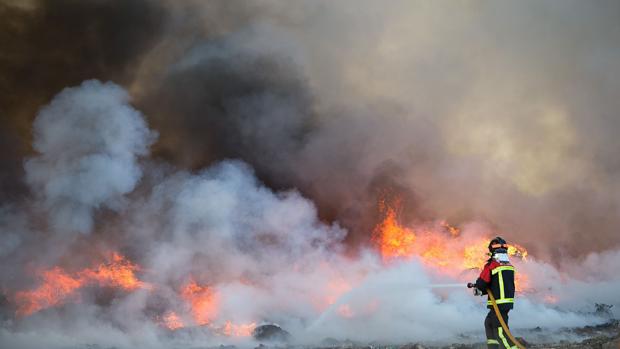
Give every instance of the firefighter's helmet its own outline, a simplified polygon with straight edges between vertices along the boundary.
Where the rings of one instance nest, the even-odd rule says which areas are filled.
[[[491,240],[488,246],[489,252],[493,254],[496,253],[503,253],[507,252],[508,246],[505,240],[502,238],[498,236]]]

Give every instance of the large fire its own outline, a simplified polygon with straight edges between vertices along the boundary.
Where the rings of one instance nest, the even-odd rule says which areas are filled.
[[[222,333],[227,336],[235,336],[246,337],[251,335],[256,327],[256,325],[254,322],[246,324],[235,324],[230,321],[227,321],[221,329]]]
[[[70,273],[57,266],[47,270],[40,270],[37,274],[41,282],[39,286],[31,290],[17,292],[14,296],[14,301],[17,307],[16,314],[21,317],[28,316],[41,310],[63,304],[72,299],[79,299],[79,289],[89,286],[109,287],[129,292],[140,289],[153,290],[154,286],[138,279],[136,272],[140,270],[139,266],[132,263],[118,253],[111,253],[107,261],[92,268],[86,268],[74,273]],[[219,325],[212,322],[217,316],[219,301],[219,296],[214,289],[206,285],[201,285],[191,277],[189,281],[180,291],[179,297],[186,302],[193,321],[188,322],[193,326],[207,326],[215,333],[227,336],[250,336],[256,326],[254,322],[243,324],[237,324],[227,320]],[[158,318],[158,323],[171,330],[177,330],[187,326],[186,321],[174,311],[168,311]]]
[[[43,309],[62,304],[71,298],[77,296],[78,289],[91,285],[97,285],[101,287],[110,287],[130,291],[142,288],[149,289],[150,285],[139,280],[134,273],[141,269],[117,253],[111,253],[108,261],[92,268],[87,268],[75,273],[69,273],[59,267],[54,267],[48,270],[42,270],[37,273],[42,282],[40,286],[32,290],[16,292],[14,299],[17,306],[16,312],[18,316],[26,316]]]
[[[256,326],[254,322],[242,324],[237,324],[227,320],[221,326],[213,322],[217,318],[220,300],[220,295],[212,287],[198,283],[194,278],[190,278],[189,282],[183,287],[180,293],[180,297],[184,300],[189,307],[193,321],[193,325],[203,326],[207,326],[215,333],[227,336],[246,337],[251,335]],[[171,330],[176,330],[186,326],[176,313],[170,311],[163,319],[164,326]]]
[[[383,204],[384,219],[374,229],[373,240],[386,267],[396,260],[419,259],[425,266],[450,277],[460,279],[471,276],[471,272],[466,271],[478,270],[486,261],[489,236],[464,234],[457,228],[444,222],[420,228],[406,227],[398,221],[398,209]],[[58,266],[36,272],[41,284],[33,289],[16,292],[13,298],[16,305],[16,315],[22,317],[27,316],[47,308],[61,305],[69,301],[79,301],[80,290],[85,287],[107,287],[128,292],[143,290],[150,292],[156,291],[160,286],[141,281],[136,274],[142,269],[118,253],[110,253],[105,261],[93,267],[71,272]],[[216,285],[202,283],[190,275],[185,283],[177,288],[179,304],[184,304],[177,309],[167,309],[155,317],[154,321],[163,327],[173,331],[190,326],[205,326],[216,334],[226,336],[250,336],[256,327],[256,322],[236,323],[223,318],[220,312],[220,305],[226,294],[221,294]],[[346,276],[340,275],[324,281],[322,298],[310,300],[321,312],[334,303],[345,293],[351,290],[359,280],[350,275]],[[335,309],[342,318],[349,318],[371,314],[379,307],[378,303],[369,302],[368,307],[363,309],[354,309],[348,304],[339,304]],[[525,262],[528,252],[520,246],[512,244],[509,249],[509,254]],[[522,291],[530,287],[528,277],[523,273],[517,273],[517,290]],[[549,301],[558,301],[553,296],[547,295]],[[325,263],[323,268],[330,268]]]
[[[194,279],[190,279],[189,283],[181,290],[181,297],[187,302],[191,309],[192,315],[194,320],[197,325],[205,325],[210,323],[215,317],[217,312],[219,297],[217,293],[211,288],[205,285],[198,284]]]
[[[485,263],[488,257],[488,242],[491,236],[463,236],[458,228],[452,226],[445,222],[441,222],[434,226],[415,229],[404,226],[398,222],[398,203],[393,207],[382,203],[381,208],[385,213],[385,217],[382,222],[377,225],[373,233],[373,239],[384,261],[388,263],[394,260],[403,259],[419,258],[425,265],[453,277],[462,276],[464,271],[480,269]],[[513,243],[508,250],[509,255],[525,260],[528,254],[524,248]],[[517,273],[515,282],[518,291],[523,291],[528,284],[527,274]]]

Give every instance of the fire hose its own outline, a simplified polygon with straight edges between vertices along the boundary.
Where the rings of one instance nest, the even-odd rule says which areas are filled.
[[[514,344],[518,346],[521,349],[525,349],[525,347],[521,343],[517,341],[510,331],[501,314],[496,302],[495,298],[492,293],[490,289],[487,289],[487,293],[490,300],[491,300],[492,306],[497,317],[503,329]]]
[[[491,290],[487,288],[487,293],[490,300],[495,313],[499,321],[501,326],[511,340],[516,345],[521,349],[527,349],[521,343],[517,341],[515,337],[513,336],[503,318],[497,305],[495,297],[493,295]],[[469,288],[475,288],[475,285],[472,283],[468,283],[467,286]],[[480,293],[473,293],[477,295]]]
[[[496,300],[492,293],[490,289],[487,289],[487,293],[491,302],[494,311],[499,321],[501,326],[513,343],[520,349],[527,349],[521,343],[517,341],[510,331],[501,314],[496,302]],[[459,284],[435,284],[433,285],[429,285],[433,288],[456,287],[463,287]],[[475,288],[475,285],[472,283],[468,283],[467,286],[469,288]],[[480,293],[474,293],[477,295]],[[478,292],[480,291],[476,289]]]

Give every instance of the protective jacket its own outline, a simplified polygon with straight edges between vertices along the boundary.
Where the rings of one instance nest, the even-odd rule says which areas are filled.
[[[491,258],[485,265],[478,278],[475,283],[475,287],[480,290],[483,294],[487,294],[487,287],[492,293],[501,312],[506,312],[513,308],[515,292],[515,285],[514,281],[515,277],[515,268],[508,262],[500,262],[493,258]],[[491,309],[492,307],[490,299],[487,302],[487,308]]]

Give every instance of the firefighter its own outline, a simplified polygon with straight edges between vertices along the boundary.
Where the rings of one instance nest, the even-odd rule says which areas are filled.
[[[490,241],[488,247],[490,256],[475,284],[470,284],[474,289],[474,295],[486,295],[489,289],[492,293],[505,323],[508,324],[508,313],[513,308],[515,293],[515,269],[510,263],[508,256],[508,246],[505,240],[499,236]],[[486,305],[489,310],[484,322],[488,349],[516,349],[518,348],[504,332],[499,320],[492,308],[492,303],[489,298]]]

